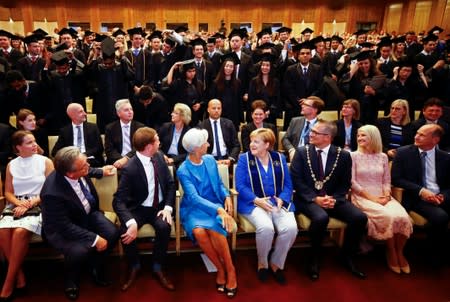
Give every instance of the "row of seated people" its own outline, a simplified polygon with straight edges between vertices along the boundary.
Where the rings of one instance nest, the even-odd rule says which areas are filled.
[[[297,148],[289,170],[284,155],[273,151],[275,136],[271,130],[264,128],[253,131],[250,135],[250,150],[239,157],[235,175],[236,188],[238,192],[237,212],[255,225],[258,260],[258,278],[264,282],[272,271],[278,283],[287,283],[283,272],[286,256],[296,237],[298,229],[293,212],[301,212],[311,220],[309,231],[312,247],[312,255],[308,265],[309,275],[313,280],[319,279],[321,248],[330,216],[347,223],[342,253],[344,266],[356,277],[364,279],[366,275],[352,262],[361,238],[367,232],[370,237],[387,241],[387,259],[389,268],[396,273],[410,273],[410,267],[402,251],[413,229],[407,211],[413,210],[427,218],[433,260],[441,259],[445,253],[443,242],[448,222],[450,180],[443,175],[450,166],[450,156],[436,147],[443,135],[442,127],[434,124],[421,126],[415,137],[415,143],[399,149],[394,159],[392,184],[405,189],[404,208],[391,196],[391,183],[387,157],[382,151],[381,137],[377,127],[366,125],[360,128],[357,136],[358,150],[350,153],[331,144],[338,130],[333,122],[319,120],[310,131],[308,145]],[[174,290],[175,286],[163,272],[171,228],[175,196],[175,184],[163,154],[159,152],[160,142],[156,131],[143,126],[134,133],[132,140],[136,153],[122,169],[119,186],[114,196],[113,207],[120,220],[120,229],[100,212],[97,193],[88,176],[112,175],[111,165],[100,169],[90,169],[87,157],[75,146],[65,147],[58,151],[53,162],[37,153],[37,145],[32,134],[20,130],[13,135],[13,145],[19,156],[8,164],[4,195],[9,203],[0,222],[0,232],[3,252],[10,264],[1,294],[2,298],[9,299],[16,287],[24,287],[26,282],[21,267],[32,231],[39,234],[39,216],[31,214],[39,203],[42,209],[42,230],[48,242],[65,256],[66,268],[65,294],[70,299],[78,298],[81,263],[89,257],[94,257],[92,272],[96,283],[102,286],[109,285],[105,278],[105,257],[121,238],[129,264],[129,275],[121,290],[127,290],[133,283],[141,267],[136,242],[137,231],[143,224],[150,223],[156,230],[153,270],[156,277],[166,289]],[[180,207],[180,221],[189,238],[199,245],[217,268],[216,289],[231,298],[237,294],[237,277],[226,238],[227,234],[236,231],[234,207],[229,192],[220,179],[216,160],[208,153],[208,131],[194,128],[185,133],[182,143],[189,155],[176,172],[184,192]],[[279,233],[273,251],[269,256],[275,231]],[[351,187],[351,203],[346,197]]]

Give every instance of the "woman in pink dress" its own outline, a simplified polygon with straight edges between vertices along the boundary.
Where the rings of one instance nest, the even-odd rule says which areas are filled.
[[[410,267],[403,253],[406,242],[412,232],[412,224],[408,214],[398,201],[392,198],[391,193],[391,181],[387,155],[382,152],[382,143],[379,130],[374,126],[370,125],[366,125],[358,129],[357,140],[358,147],[357,151],[351,153],[352,159],[352,202],[366,214],[368,218],[368,236],[377,240],[386,240],[387,244],[387,260],[389,268],[396,273],[410,273]]]

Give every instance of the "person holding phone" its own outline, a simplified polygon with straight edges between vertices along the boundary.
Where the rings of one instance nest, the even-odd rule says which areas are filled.
[[[250,133],[250,150],[240,156],[236,170],[236,188],[239,193],[238,198],[238,212],[250,221],[256,227],[256,240],[258,259],[257,277],[262,282],[267,281],[270,271],[278,283],[285,284],[286,280],[283,271],[287,255],[295,240],[297,233],[297,225],[294,215],[295,207],[291,200],[293,188],[286,161],[285,156],[278,152],[273,151],[275,140],[275,135],[272,130],[265,128],[260,128]],[[272,248],[275,230],[278,234],[273,250],[269,259],[269,253]]]

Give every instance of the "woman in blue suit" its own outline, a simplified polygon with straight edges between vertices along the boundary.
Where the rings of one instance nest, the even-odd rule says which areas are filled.
[[[291,200],[293,187],[284,155],[272,150],[275,142],[275,136],[271,129],[261,128],[250,133],[250,150],[240,156],[236,170],[236,186],[238,193],[238,212],[250,221],[256,228],[256,241],[258,257],[258,279],[263,282],[267,280],[269,272],[273,273],[277,282],[284,285],[286,281],[283,271],[287,254],[294,242],[297,234],[297,226],[294,214],[295,207]],[[268,257],[271,249],[275,230],[278,234],[270,259]]]
[[[208,146],[208,131],[193,128],[186,133],[182,140],[183,146],[189,155],[176,172],[184,192],[180,208],[181,222],[187,234],[193,241],[197,242],[203,251],[217,268],[216,285],[218,292],[225,292],[229,298],[235,297],[237,290],[237,279],[226,236],[236,228],[236,224],[232,216],[232,202],[229,192],[222,183],[214,157],[206,154]]]

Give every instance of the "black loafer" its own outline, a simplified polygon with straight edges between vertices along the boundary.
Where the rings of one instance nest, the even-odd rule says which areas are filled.
[[[273,275],[277,283],[282,284],[280,285],[285,285],[287,282],[284,274],[282,270],[280,269],[276,270],[278,271],[273,271]]]
[[[266,282],[268,279],[269,274],[269,270],[266,268],[260,268],[259,270],[258,268],[257,275],[258,279],[262,282]]]

